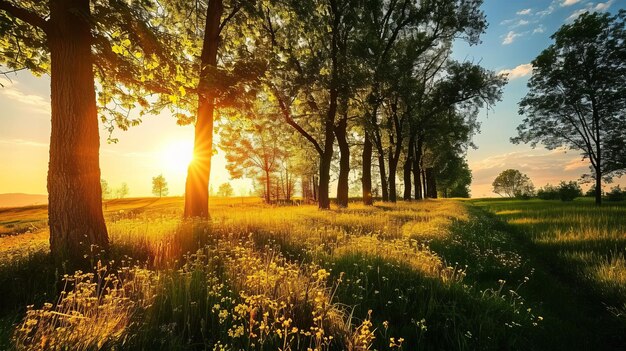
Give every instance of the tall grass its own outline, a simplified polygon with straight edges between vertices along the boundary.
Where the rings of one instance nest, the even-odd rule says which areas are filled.
[[[180,222],[180,202],[169,201],[149,203],[133,201],[125,211],[118,202],[109,205],[116,208],[107,212],[107,221],[113,247],[113,262],[101,263],[91,272],[80,272],[66,277],[58,299],[30,307],[13,333],[13,347],[20,349],[161,349],[165,350],[228,349],[284,350],[451,349],[512,349],[527,346],[540,319],[511,286],[508,270],[517,262],[511,251],[498,252],[496,247],[507,243],[505,238],[482,231],[479,247],[467,245],[470,239],[459,235],[477,219],[461,203],[452,201],[428,201],[368,207],[353,203],[350,208],[319,211],[313,206],[274,207],[251,203],[234,207],[229,204],[213,205],[211,222]],[[474,267],[456,263],[461,257],[487,256]],[[481,281],[479,273],[491,269],[495,272],[492,279]],[[87,328],[98,329],[87,334]]]

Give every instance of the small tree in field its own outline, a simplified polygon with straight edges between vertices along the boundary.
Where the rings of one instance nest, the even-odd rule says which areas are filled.
[[[102,192],[102,200],[105,200],[110,198],[112,193],[112,191],[110,187],[109,186],[107,181],[103,179],[100,180]]]
[[[230,183],[224,183],[220,185],[218,191],[218,196],[223,197],[229,197],[233,196],[234,191]]]
[[[120,199],[124,198],[128,195],[129,191],[129,187],[128,186],[124,181],[118,189],[116,189],[116,195],[118,199]]]
[[[493,191],[501,196],[514,197],[531,197],[534,193],[534,187],[528,176],[515,169],[507,169],[499,174],[493,182]]]
[[[163,176],[162,174],[160,175],[152,178],[153,187],[152,189],[152,193],[160,198],[163,196],[167,196],[168,192],[167,182]]]

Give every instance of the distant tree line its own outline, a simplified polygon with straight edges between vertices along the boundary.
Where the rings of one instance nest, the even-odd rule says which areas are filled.
[[[535,197],[544,200],[553,200],[572,201],[578,197],[586,196],[595,198],[597,192],[594,184],[584,194],[578,181],[562,181],[556,186],[548,184],[541,188],[535,190],[533,183],[528,176],[515,169],[507,169],[499,174],[492,183],[494,193],[506,197],[522,199],[529,199]],[[622,188],[618,185],[611,188],[610,192],[604,194],[601,189],[601,193],[607,201],[621,201],[626,199],[626,191],[621,189]]]

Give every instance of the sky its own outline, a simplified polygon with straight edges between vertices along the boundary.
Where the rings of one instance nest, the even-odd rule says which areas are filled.
[[[576,180],[589,169],[577,151],[533,149],[526,145],[512,145],[508,139],[516,135],[516,127],[523,118],[517,114],[517,104],[527,92],[526,84],[532,71],[531,61],[551,43],[550,35],[562,25],[572,21],[585,10],[614,12],[626,6],[626,0],[609,0],[598,2],[579,0],[485,0],[482,7],[490,24],[479,45],[470,47],[463,43],[454,44],[454,59],[472,61],[498,73],[509,73],[509,83],[504,89],[503,99],[490,110],[480,112],[481,132],[473,138],[478,148],[469,151],[467,157],[473,176],[471,191],[473,197],[493,196],[491,183],[500,172],[508,168],[515,168],[527,174],[537,188],[549,183],[556,184],[562,180]],[[49,76],[35,77],[26,71],[0,78],[0,124],[0,193],[18,193],[45,194],[50,130],[50,103]],[[115,131],[113,136],[120,141],[114,144],[107,142],[108,133],[101,127],[101,166],[102,176],[114,190],[125,181],[129,188],[129,196],[150,196],[152,177],[162,174],[168,182],[170,195],[183,195],[186,174],[186,165],[190,158],[193,142],[193,126],[179,126],[168,111],[159,115],[143,117],[143,123],[126,131]],[[220,149],[213,159],[211,181],[216,191],[220,183],[231,182],[236,195],[247,194],[251,187],[251,180],[231,180],[225,168],[224,152]]]

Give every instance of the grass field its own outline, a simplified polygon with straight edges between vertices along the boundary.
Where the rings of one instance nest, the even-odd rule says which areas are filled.
[[[83,272],[65,272],[47,257],[46,207],[0,209],[0,349],[84,350],[101,349],[155,350],[308,350],[486,350],[557,349],[620,350],[626,345],[624,247],[626,206],[608,206],[598,209],[585,200],[572,203],[502,200],[434,200],[367,207],[354,203],[347,209],[318,210],[314,205],[268,207],[251,198],[212,201],[212,222],[181,222],[182,198],[114,200],[107,203],[104,211],[113,248],[108,257],[90,256],[94,269]]]

